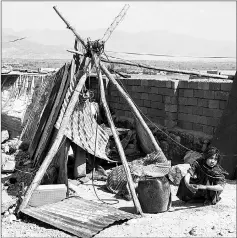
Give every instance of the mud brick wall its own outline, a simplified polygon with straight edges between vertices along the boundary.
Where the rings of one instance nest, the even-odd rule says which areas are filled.
[[[220,122],[221,117],[228,100],[229,94],[232,84],[232,80],[202,80],[198,80],[186,81],[180,81],[178,90],[179,94],[178,111],[178,118],[177,125],[184,129],[188,129],[198,131],[202,131],[207,134],[213,135],[217,126]]]
[[[197,131],[201,131],[209,135],[213,135],[221,117],[223,111],[227,103],[229,94],[232,84],[231,80],[194,79],[189,81],[187,80],[170,79],[165,77],[142,78],[144,77],[139,75],[135,78],[123,79],[119,78],[124,87],[143,114],[149,118],[152,121],[168,127],[169,128],[176,126],[185,129]],[[109,84],[108,93],[108,101],[111,108],[120,116],[133,117],[132,113],[129,107],[125,101],[120,95],[113,85]]]
[[[127,92],[128,92],[135,103],[139,108],[144,115],[148,117],[151,121],[165,125],[176,125],[177,121],[177,109],[178,98],[176,94],[177,82],[174,80],[167,80],[141,79],[134,78],[136,79],[122,79],[121,82],[125,87]],[[131,117],[132,113],[130,109],[124,99],[120,95],[120,93],[116,90],[114,86],[110,84],[109,93],[109,103],[111,107],[115,110],[118,115]]]

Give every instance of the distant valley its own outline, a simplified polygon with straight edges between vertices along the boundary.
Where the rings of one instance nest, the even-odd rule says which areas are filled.
[[[165,31],[156,31],[133,33],[124,32],[115,30],[110,39],[106,42],[105,49],[120,52],[132,52],[154,54],[164,54],[184,56],[221,56],[236,57],[236,42],[209,41],[211,40],[200,39],[181,34],[177,34]],[[2,58],[38,59],[70,59],[72,55],[65,50],[72,49],[74,44],[74,35],[68,30],[51,30],[47,29],[38,31],[36,30],[14,31],[11,29],[6,29],[2,28]],[[78,31],[85,40],[87,36],[93,40],[100,39],[103,35],[105,28],[92,31]],[[14,42],[8,42],[21,37],[27,37],[26,39]],[[140,59],[146,59],[146,56],[141,56]]]

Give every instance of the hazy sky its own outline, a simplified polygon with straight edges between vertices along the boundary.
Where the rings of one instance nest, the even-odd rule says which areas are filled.
[[[189,35],[207,39],[224,40],[236,42],[236,2],[218,1],[212,1],[208,2],[204,1],[196,2],[169,2],[159,1],[147,2],[143,1],[137,2],[114,2],[110,1],[104,2],[100,1],[96,2],[91,1],[87,2],[79,1],[65,2],[61,1],[47,2],[18,2],[2,2],[2,28],[10,28],[16,31],[27,29],[65,29],[65,24],[57,15],[52,7],[56,5],[61,12],[70,23],[78,30],[107,28],[118,14],[126,3],[129,3],[130,7],[123,21],[118,25],[117,29],[129,32],[137,32],[147,30],[165,30],[178,33],[184,33]]]

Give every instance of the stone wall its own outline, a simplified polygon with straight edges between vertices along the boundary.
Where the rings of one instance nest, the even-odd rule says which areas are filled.
[[[221,117],[223,111],[227,103],[229,94],[232,84],[232,80],[202,79],[195,79],[189,80],[170,78],[163,76],[144,76],[138,75],[127,79],[120,78],[119,80],[143,114],[153,122],[171,128],[175,126],[185,129],[204,132],[209,135],[213,135]],[[108,91],[108,101],[111,108],[115,111],[117,115],[122,116],[132,117],[132,113],[124,99],[120,95],[113,85],[109,84]]]
[[[202,131],[207,134],[213,135],[222,115],[224,109],[226,105],[228,100],[229,94],[232,84],[232,80],[194,80],[190,81],[179,81],[179,100],[178,123],[177,121],[178,126],[185,129],[189,129],[197,131]]]
[[[188,76],[177,75],[172,77],[159,75],[133,75],[130,79],[119,78],[118,81],[125,89],[129,94],[134,102],[142,113],[147,122],[151,121],[166,127],[171,128],[177,126],[182,129],[198,131],[203,132],[209,135],[213,135],[222,115],[224,109],[227,103],[229,94],[232,84],[232,80],[195,79],[187,80]],[[133,117],[132,113],[126,102],[120,95],[120,94],[111,83],[107,84],[107,80],[104,80],[105,85],[107,85],[107,98],[110,108],[119,116]],[[89,88],[93,90],[98,100],[97,89],[98,82],[95,76],[86,81],[90,84]],[[3,88],[2,103],[6,98],[3,96],[5,91],[11,91],[12,85],[6,85]],[[34,84],[36,88],[37,83]],[[3,107],[2,114],[4,111]]]

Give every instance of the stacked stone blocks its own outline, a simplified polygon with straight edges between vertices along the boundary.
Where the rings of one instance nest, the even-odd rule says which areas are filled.
[[[188,129],[197,131],[201,131],[207,134],[213,135],[217,126],[220,122],[220,119],[227,102],[230,90],[232,85],[232,81],[230,80],[222,81],[224,80],[212,80],[198,79],[200,80],[186,81],[179,81],[179,101],[178,126],[184,129]]]
[[[222,115],[224,109],[228,100],[229,93],[232,85],[232,80],[193,79],[192,81],[184,80],[178,80],[165,78],[163,79],[148,79],[130,78],[128,79],[120,79],[121,83],[144,116],[144,119],[148,118],[155,123],[158,123],[168,127],[178,126],[181,128],[190,130],[201,131],[209,135],[213,135]],[[109,90],[110,90],[108,99],[111,108],[115,110],[118,115],[132,117],[133,115],[128,105],[113,85],[110,85]]]

